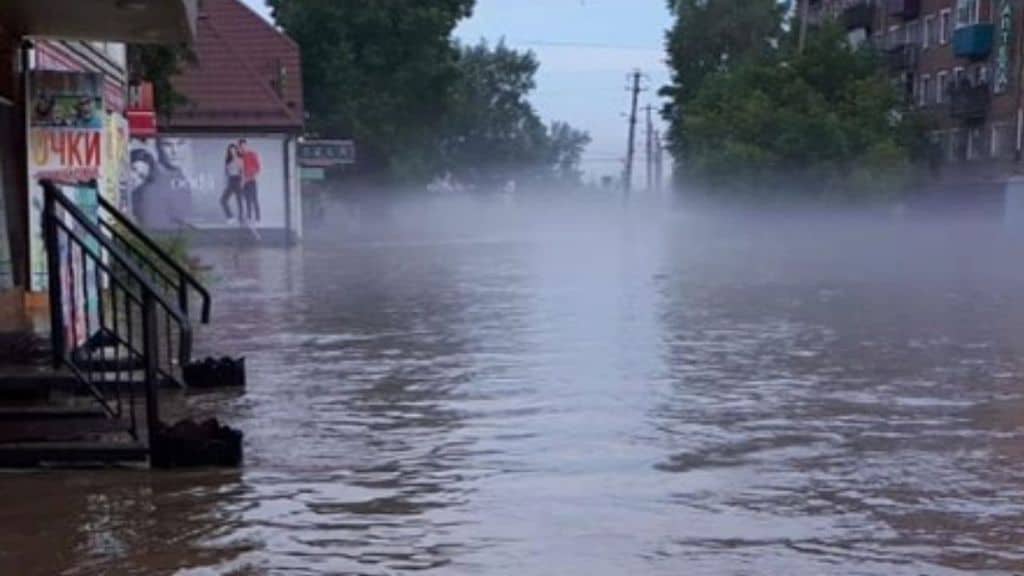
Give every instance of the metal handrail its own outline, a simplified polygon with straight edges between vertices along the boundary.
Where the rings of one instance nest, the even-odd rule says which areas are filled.
[[[157,266],[153,266],[154,270],[178,291],[179,303],[185,313],[188,314],[188,288],[190,287],[201,296],[202,302],[201,322],[205,324],[209,324],[211,311],[211,298],[209,292],[198,279],[139,228],[136,224],[126,217],[114,206],[100,195],[98,195],[101,208],[115,219],[117,223],[129,232],[135,240],[140,242],[166,265],[172,269],[178,277],[176,282]],[[101,221],[101,225],[124,242],[128,249],[133,251],[138,252],[117,229]]]
[[[178,330],[177,362],[184,367],[191,355],[192,331],[187,312],[164,296],[155,284],[115,242],[51,181],[44,179],[41,183],[44,192],[43,229],[48,262],[51,333],[55,365],[67,367],[76,378],[95,398],[112,418],[122,418],[121,373],[128,372],[129,410],[130,424],[127,430],[135,439],[139,437],[131,374],[142,370],[145,396],[146,428],[151,449],[160,425],[157,388],[162,375],[180,383],[174,375],[174,341],[171,336],[173,326]],[[93,334],[105,335],[113,340],[113,359],[102,349],[97,363],[91,339]],[[115,374],[113,399],[104,394],[96,383],[110,373]],[[161,319],[166,330],[166,357],[161,359]],[[120,363],[122,347],[127,350],[127,368]],[[65,297],[68,301],[69,323],[65,317]],[[113,321],[106,321],[108,303]],[[141,334],[135,330],[137,320],[141,320]],[[117,317],[123,308],[123,324]],[[82,336],[88,344],[78,346]],[[95,305],[90,304],[90,296],[95,297]],[[166,371],[161,367],[164,361],[168,367]],[[133,320],[133,310],[139,313]]]
[[[157,289],[146,277],[101,231],[98,226],[87,217],[76,204],[71,201],[52,183],[44,180],[42,184],[46,200],[52,199],[73,216],[76,223],[84,228],[90,234],[90,240],[94,240],[113,256],[116,261],[130,273],[134,280],[138,282],[146,291],[152,292],[157,301],[182,325],[189,326],[189,319],[164,299]]]

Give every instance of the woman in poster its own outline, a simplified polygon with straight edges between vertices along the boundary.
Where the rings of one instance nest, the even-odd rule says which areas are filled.
[[[233,143],[228,145],[225,158],[225,170],[226,184],[225,189],[220,199],[220,203],[229,225],[235,224],[236,222],[229,205],[231,197],[235,197],[239,223],[243,216],[243,181],[244,163],[237,145]]]

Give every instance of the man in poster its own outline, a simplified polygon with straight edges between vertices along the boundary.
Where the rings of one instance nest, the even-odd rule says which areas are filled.
[[[181,228],[189,223],[192,205],[192,188],[188,176],[188,142],[182,137],[159,137],[156,148],[158,160],[156,168],[150,176],[144,188],[136,191],[132,198],[136,202],[135,213],[143,225],[149,228],[166,230]]]
[[[257,152],[249,147],[246,139],[241,139],[238,144],[238,148],[243,164],[243,181],[242,196],[244,203],[246,220],[251,223],[258,223],[260,219],[260,211],[257,182],[261,169],[260,157]]]

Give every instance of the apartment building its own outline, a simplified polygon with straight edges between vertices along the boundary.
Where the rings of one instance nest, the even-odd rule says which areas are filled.
[[[1008,164],[1020,159],[1021,141],[1020,33],[1022,29],[1021,4],[1013,0],[808,0],[809,21],[814,24],[831,18],[839,21],[847,30],[853,43],[869,42],[882,51],[894,82],[900,86],[909,102],[930,115],[936,127],[933,137],[946,161]]]

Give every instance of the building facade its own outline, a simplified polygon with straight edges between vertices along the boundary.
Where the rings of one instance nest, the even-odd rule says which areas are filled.
[[[1021,156],[1021,57],[1022,5],[1017,0],[808,0],[808,21],[812,24],[835,18],[845,27],[854,43],[869,42],[882,51],[891,76],[904,93],[909,103],[928,114],[935,128],[931,136],[946,163],[981,165],[992,174],[1011,172]]]
[[[96,163],[102,172],[94,178],[97,191],[108,195],[117,193],[117,182],[126,171],[113,152],[118,149],[126,151],[125,88],[125,42],[146,43],[179,43],[191,41],[194,36],[197,0],[149,0],[142,2],[106,0],[84,3],[73,0],[6,0],[0,3],[0,330],[24,320],[26,311],[46,303],[45,294],[32,286],[39,279],[33,259],[33,228],[39,226],[33,178],[33,113],[38,112],[29,99],[35,81],[42,75],[87,75],[96,86],[98,106],[91,102],[81,110],[97,121],[96,135],[87,142],[103,142],[90,148],[91,153],[103,148]]]
[[[159,123],[156,138],[132,137],[130,156],[136,175],[131,204],[135,217],[146,229],[157,232],[184,232],[199,243],[247,240],[278,244],[297,240],[302,234],[301,190],[296,149],[304,124],[300,49],[297,44],[238,0],[205,0],[200,9],[193,51],[196,59],[172,83],[187,100]]]

